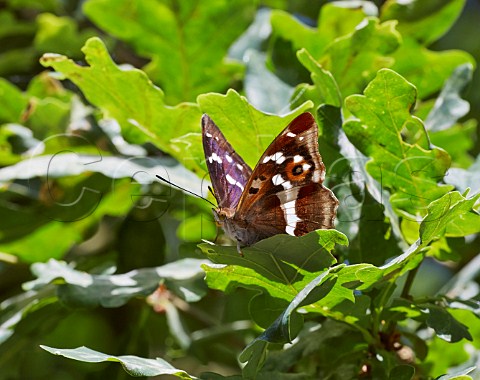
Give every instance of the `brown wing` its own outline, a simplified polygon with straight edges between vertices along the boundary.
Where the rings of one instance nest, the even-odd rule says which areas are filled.
[[[207,166],[212,184],[219,208],[235,208],[239,201],[245,186],[252,173],[251,169],[244,161],[234,150],[228,142],[218,127],[208,115],[204,114],[202,118],[202,133],[204,152]]]
[[[318,150],[318,127],[311,113],[304,113],[292,121],[277,137],[267,149],[259,161],[246,185],[233,219],[245,221],[259,231],[261,235],[271,235],[283,233],[299,236],[319,228],[333,228],[333,223],[338,205],[338,201],[332,192],[322,185],[325,175],[325,168]]]

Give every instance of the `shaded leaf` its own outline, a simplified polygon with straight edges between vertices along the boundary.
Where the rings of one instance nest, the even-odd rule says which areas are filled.
[[[390,371],[389,375],[389,379],[392,380],[410,380],[414,378],[415,373],[415,369],[413,366],[407,365],[400,365],[395,367]]]
[[[418,306],[426,316],[426,322],[428,326],[434,329],[438,337],[448,342],[454,343],[463,339],[472,340],[473,339],[466,326],[454,318],[448,311],[441,307],[429,304],[419,304]]]
[[[478,155],[474,163],[467,169],[455,168],[449,168],[448,173],[444,178],[445,182],[452,185],[461,192],[465,192],[466,190],[470,188],[474,194],[480,192],[480,155]]]
[[[32,265],[32,271],[38,278],[23,285],[25,290],[37,290],[51,283],[59,284],[59,297],[69,304],[88,306],[118,307],[124,305],[130,298],[149,295],[158,287],[160,282],[166,281],[167,289],[170,282],[180,290],[179,295],[191,302],[198,301],[204,294],[204,289],[200,286],[190,283],[191,287],[187,286],[190,281],[203,275],[203,271],[200,266],[206,261],[195,259],[185,259],[154,268],[145,268],[131,271],[127,273],[114,275],[92,275],[88,273],[76,270],[64,262],[50,260],[46,263],[36,263]]]
[[[255,50],[251,50],[246,54],[245,59],[247,66],[244,83],[245,92],[250,103],[255,107],[263,112],[282,115],[288,112],[290,108],[289,101],[293,93],[294,89],[271,72],[266,66],[266,55]]]
[[[450,77],[445,83],[440,94],[439,95],[436,100],[433,108],[425,121],[425,127],[430,131],[438,131],[450,128],[454,124],[462,117],[466,115],[470,109],[469,103],[460,97],[460,93],[471,80],[472,76],[473,68],[471,64],[467,63],[460,66],[455,69]]]
[[[255,378],[256,374],[260,371],[265,361],[267,354],[268,342],[261,340],[256,339],[246,347],[239,356],[239,360],[243,363],[247,363],[242,371],[243,377],[248,379]]]

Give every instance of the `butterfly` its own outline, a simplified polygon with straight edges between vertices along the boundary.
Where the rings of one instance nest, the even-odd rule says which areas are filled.
[[[241,247],[251,245],[265,238],[278,234],[286,234],[300,236],[317,229],[334,229],[334,220],[339,202],[333,193],[322,184],[325,178],[325,168],[318,147],[318,127],[312,114],[305,112],[297,117],[276,137],[263,154],[253,171],[235,151],[212,119],[205,113],[202,118],[202,136],[205,158],[218,208],[213,210],[215,220],[223,228],[227,235],[236,241],[239,252]]]

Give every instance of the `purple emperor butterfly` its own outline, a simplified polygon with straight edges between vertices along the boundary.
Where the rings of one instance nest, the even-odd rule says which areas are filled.
[[[325,169],[318,147],[318,128],[313,116],[307,112],[294,119],[274,140],[263,154],[253,171],[234,150],[212,119],[206,113],[202,119],[203,144],[206,161],[218,207],[213,210],[215,219],[230,237],[236,240],[239,251],[241,246],[248,246],[258,241],[271,236],[285,233],[295,236],[300,236],[317,229],[333,229],[338,202],[333,192],[322,185],[325,177]]]

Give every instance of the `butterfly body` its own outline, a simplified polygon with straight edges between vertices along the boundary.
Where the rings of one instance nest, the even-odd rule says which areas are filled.
[[[324,228],[333,228],[338,201],[332,192],[322,185],[325,177],[325,168],[318,150],[318,128],[311,113],[304,113],[292,121],[274,140],[266,150],[253,170],[245,162],[234,150],[211,118],[207,114],[202,117],[203,143],[206,161],[218,206],[214,213],[215,218],[229,236],[237,241],[237,246],[248,246],[260,240],[278,234],[289,234],[295,236],[300,236],[316,229]]]

